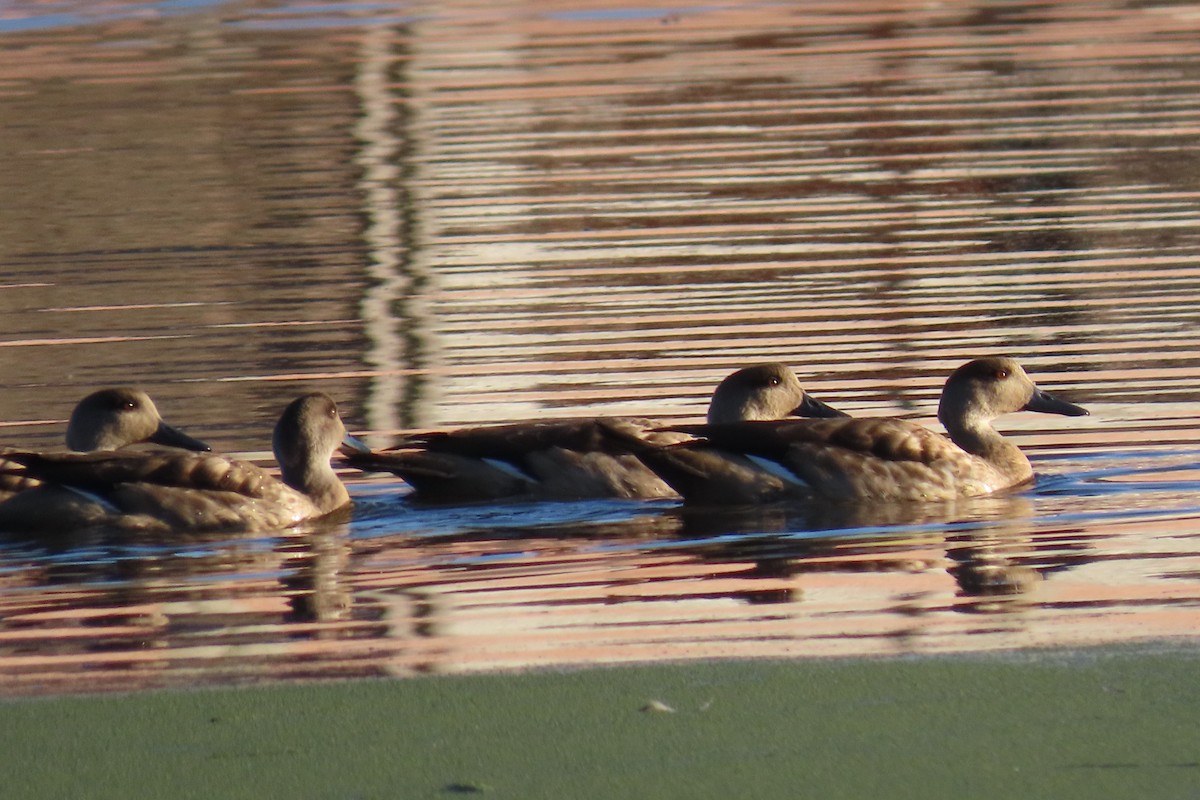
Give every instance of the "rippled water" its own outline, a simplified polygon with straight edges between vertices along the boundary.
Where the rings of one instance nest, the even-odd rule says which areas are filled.
[[[348,475],[356,503],[353,520],[289,534],[134,541],[99,531],[0,540],[0,690],[7,693],[84,691],[307,676],[372,675],[669,658],[923,653],[1193,636],[1200,621],[1200,371],[1200,216],[1200,15],[1191,7],[1117,4],[624,6],[601,3],[59,3],[0,4],[0,149],[8,156],[0,197],[0,420],[6,444],[57,448],[73,402],[96,386],[133,382],[151,391],[167,418],[225,451],[265,460],[272,422],[290,397],[315,387],[336,395],[350,424],[380,446],[402,429],[599,413],[695,419],[719,377],[746,361],[786,360],[819,396],[854,414],[900,415],[931,423],[942,380],[963,359],[1000,351],[1018,356],[1042,385],[1092,410],[1085,420],[1017,414],[1003,421],[1042,475],[1032,491],[940,508],[692,512],[670,502],[523,504],[424,509],[407,504],[399,481]]]

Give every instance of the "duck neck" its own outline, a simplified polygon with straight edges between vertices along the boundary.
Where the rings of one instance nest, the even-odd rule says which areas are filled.
[[[1029,461],[1016,445],[1008,441],[993,428],[990,420],[972,415],[964,415],[957,418],[951,415],[939,415],[952,441],[964,451],[980,458],[1007,475],[1020,480],[1025,480],[1032,476],[1032,469]]]
[[[350,502],[349,493],[330,465],[327,459],[314,459],[297,464],[287,465],[281,463],[281,473],[284,483],[309,497],[322,513],[328,513]]]

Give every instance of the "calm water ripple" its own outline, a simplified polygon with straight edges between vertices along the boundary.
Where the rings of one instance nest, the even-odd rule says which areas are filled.
[[[1002,351],[1020,357],[1040,384],[1091,409],[1088,419],[1014,414],[1000,424],[1033,457],[1040,480],[1022,493],[939,506],[790,507],[701,512],[664,501],[416,507],[396,479],[351,475],[354,519],[290,532],[132,541],[105,530],[0,539],[0,692],[15,694],[721,656],[795,657],[964,651],[1194,637],[1200,626],[1200,237],[1200,16],[1187,6],[1108,3],[886,7],[868,2],[699,6],[589,3],[407,4],[186,1],[7,3],[0,12],[0,146],[9,156],[0,207],[0,440],[19,447],[59,448],[73,402],[97,386],[132,383],[149,390],[168,419],[223,450],[262,461],[277,413],[296,394],[316,387],[335,395],[353,427],[381,446],[401,430],[605,413],[697,420],[721,376],[747,361],[785,360],[819,396],[856,415],[897,415],[931,425],[944,376],[966,358]]]

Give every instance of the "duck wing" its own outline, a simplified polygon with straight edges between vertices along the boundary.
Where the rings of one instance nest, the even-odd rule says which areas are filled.
[[[392,472],[411,484],[421,500],[437,502],[467,502],[519,497],[558,499],[663,497],[675,494],[632,453],[645,447],[691,439],[680,433],[654,430],[656,423],[648,420],[616,417],[558,420],[472,428],[412,436],[392,450],[345,454],[345,463],[363,470]]]
[[[877,499],[932,500],[993,492],[1001,481],[994,467],[959,448],[944,436],[909,421],[886,418],[850,418],[770,422],[750,422],[725,425],[681,426],[678,430],[704,437],[708,451],[734,454],[740,458],[748,458],[782,483],[782,489],[773,485],[759,500],[787,496],[819,497],[832,500]],[[701,497],[704,490],[693,485],[684,496]]]
[[[14,451],[4,454],[4,463],[0,464],[0,473],[8,475],[20,474],[27,479],[35,479],[46,483],[77,487],[95,492],[107,492],[120,485],[136,483],[202,491],[230,492],[251,497],[268,498],[282,485],[274,476],[256,465],[219,456],[189,453],[39,453]]]
[[[269,530],[285,528],[319,514],[312,500],[254,464],[215,456],[185,453],[140,454],[130,453],[47,454],[11,452],[0,467],[0,476],[40,481],[40,487],[18,494],[0,506],[0,526],[10,529],[101,525],[130,530],[160,530],[182,532],[225,530]]]
[[[909,461],[928,464],[962,451],[946,437],[909,421],[890,418],[833,418],[799,420],[759,421],[712,425],[673,426],[669,429],[697,436],[719,448],[772,458],[782,457],[795,445],[812,445],[896,462]]]
[[[446,453],[478,458],[488,458],[519,461],[530,453],[542,451],[552,447],[581,452],[629,452],[631,440],[639,440],[643,437],[661,437],[660,433],[651,433],[658,425],[650,420],[622,417],[597,417],[538,421],[419,434],[408,438],[395,449],[421,448],[430,452]]]

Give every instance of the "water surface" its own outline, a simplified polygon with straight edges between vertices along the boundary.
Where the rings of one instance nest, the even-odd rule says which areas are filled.
[[[266,460],[270,428],[289,398],[316,387],[334,394],[354,428],[381,446],[400,430],[598,413],[698,419],[717,380],[747,361],[785,360],[820,397],[854,414],[899,415],[931,424],[942,380],[962,360],[996,351],[1018,356],[1041,385],[1092,410],[1084,420],[1017,414],[1001,424],[1034,459],[1040,482],[1025,493],[944,507],[694,513],[673,502],[521,504],[426,510],[407,503],[399,480],[351,476],[354,519],[287,534],[134,541],[99,531],[0,540],[0,685],[6,693],[89,691],[289,677],[398,674],[717,656],[815,656],[962,651],[1192,637],[1200,620],[1198,381],[1200,136],[1200,17],[1187,7],[1120,4],[890,7],[870,4],[641,5],[582,3],[436,4],[80,3],[10,3],[0,14],[0,150],[9,155],[0,201],[0,349],[5,369],[0,435],[13,446],[58,447],[73,402],[97,386],[132,382],[149,390],[169,419],[222,450]]]

